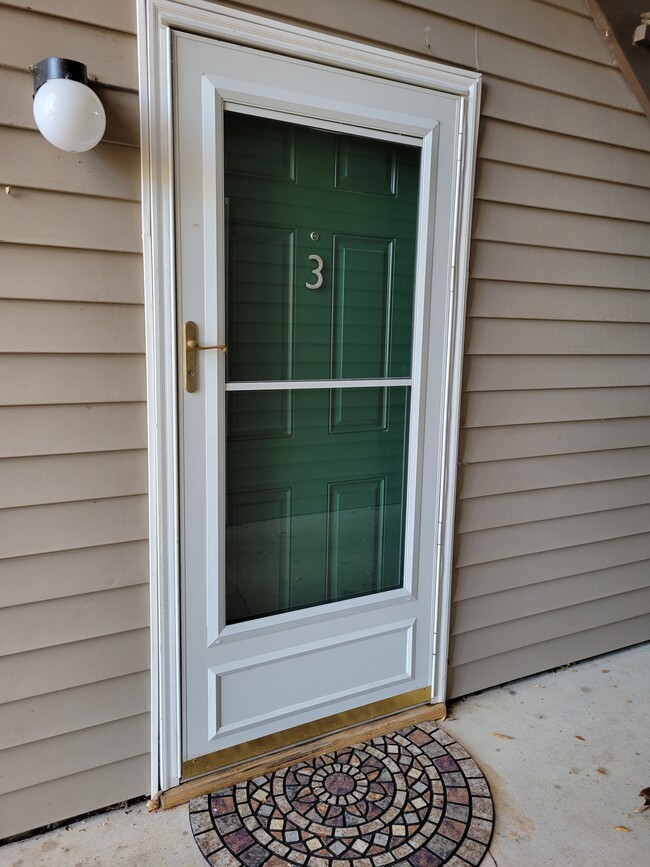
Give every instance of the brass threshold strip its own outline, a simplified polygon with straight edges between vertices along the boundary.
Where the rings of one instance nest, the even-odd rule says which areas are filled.
[[[199,796],[291,765],[336,749],[344,748],[425,720],[441,720],[446,716],[445,704],[425,704],[430,696],[430,688],[426,687],[384,701],[371,704],[344,713],[333,715],[317,721],[185,762],[182,769],[183,779],[179,785],[160,794],[160,806],[165,809],[177,806]]]

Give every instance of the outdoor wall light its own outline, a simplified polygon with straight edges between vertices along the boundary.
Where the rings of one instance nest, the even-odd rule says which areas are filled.
[[[633,35],[633,45],[639,45],[650,46],[650,12],[641,13],[641,23],[636,28]]]
[[[56,147],[69,152],[82,152],[95,148],[105,132],[106,120],[104,108],[97,95],[87,86],[87,66],[81,62],[57,57],[49,57],[36,64],[33,69],[34,85],[33,114],[38,128],[44,137]]]

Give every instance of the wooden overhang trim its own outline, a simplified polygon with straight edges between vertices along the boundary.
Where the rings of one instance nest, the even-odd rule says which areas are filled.
[[[614,62],[620,69],[637,98],[645,114],[650,120],[650,46],[633,44],[633,38],[636,27],[641,23],[641,15],[650,11],[650,0],[585,0],[594,20],[613,53]]]

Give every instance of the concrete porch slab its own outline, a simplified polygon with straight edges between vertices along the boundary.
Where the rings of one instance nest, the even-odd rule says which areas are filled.
[[[499,687],[451,704],[443,727],[469,751],[488,779],[495,805],[496,823],[490,852],[499,867],[555,867],[559,864],[605,867],[648,863],[650,839],[650,809],[634,815],[633,810],[643,803],[638,791],[650,784],[650,644],[645,644]],[[619,826],[630,831],[616,831]]]

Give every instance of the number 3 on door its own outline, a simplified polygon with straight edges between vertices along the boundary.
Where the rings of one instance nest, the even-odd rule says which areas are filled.
[[[323,281],[322,271],[324,262],[318,254],[310,254],[308,259],[316,262],[316,266],[312,271],[312,273],[316,279],[313,283],[306,282],[304,287],[311,289],[317,289],[321,288]]]

